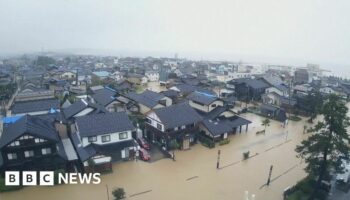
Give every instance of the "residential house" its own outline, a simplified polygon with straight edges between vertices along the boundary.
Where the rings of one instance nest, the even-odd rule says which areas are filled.
[[[5,123],[3,126],[3,132],[0,138],[0,157],[2,157],[3,163],[0,167],[3,171],[34,171],[38,170],[40,171],[62,169],[66,169],[66,166],[68,159],[58,133],[55,127],[51,121],[43,119],[38,116],[25,115],[23,116],[18,116],[9,123]]]
[[[63,115],[66,121],[74,121],[75,118],[91,114],[105,113],[108,112],[104,107],[98,104],[92,103],[92,102],[85,99],[80,99],[78,100],[68,107],[62,110]]]
[[[298,70],[297,68],[294,74],[294,82],[297,84],[301,84],[310,83],[312,80],[312,78],[307,69],[302,68],[298,68]]]
[[[76,134],[79,139],[79,144],[84,148],[90,148],[91,145],[95,150],[97,155],[102,155],[106,156],[111,157],[112,161],[118,161],[124,159],[134,158],[137,149],[136,148],[137,145],[133,139],[132,135],[135,130],[135,128],[125,112],[120,112],[116,113],[94,114],[76,118],[76,132],[72,135]]]
[[[145,85],[148,81],[147,77],[143,75],[139,74],[136,74],[130,73],[127,75],[127,79],[131,84],[136,85]]]
[[[285,110],[279,107],[273,105],[267,104],[262,104],[260,107],[260,111],[263,116],[280,121],[281,122],[285,122],[287,118],[287,116]]]
[[[148,79],[150,82],[158,82],[159,80],[159,72],[157,71],[147,71],[146,70],[145,75]]]
[[[227,139],[228,135],[237,133],[237,132],[241,133],[242,131],[242,127],[245,126],[245,130],[247,133],[248,129],[248,125],[252,122],[236,115],[235,116],[229,117],[222,116],[214,119],[206,119],[202,121],[199,125],[199,129],[201,130],[201,133],[210,138],[214,141],[218,141],[223,139]]]
[[[77,72],[75,71],[76,72],[70,71],[63,71],[65,72],[61,73],[59,78],[62,79],[70,80],[75,79],[76,79]]]
[[[203,118],[189,105],[185,103],[181,103],[183,104],[178,104],[167,107],[156,109],[149,111],[146,115],[146,126],[145,124],[146,132],[146,137],[150,140],[159,142],[163,147],[168,148],[170,141],[175,140],[179,143],[182,149],[189,149],[191,144],[195,143],[197,139],[196,135],[198,132],[198,124]]]
[[[220,106],[223,106],[224,102],[216,96],[210,94],[198,92],[196,91],[188,95],[187,98],[189,101],[189,105],[197,110],[201,112],[208,113]]]
[[[270,87],[270,86],[267,82],[262,79],[255,79],[243,78],[241,79],[237,79],[227,82],[227,85],[228,89],[234,89],[236,94],[237,98],[248,100],[246,99],[253,100],[260,100],[262,95],[263,94],[264,94],[266,89]]]
[[[92,72],[92,79],[104,80],[105,79],[109,77],[110,75],[110,73],[106,71],[94,71],[96,72]]]
[[[110,112],[115,112],[126,111],[122,102],[118,101],[116,97],[117,93],[115,90],[108,87],[105,87],[105,88],[98,90],[96,90],[92,96],[94,102],[103,106]]]
[[[137,94],[139,93],[136,93],[132,92],[126,95],[126,97],[135,102],[136,102],[139,108],[139,112],[143,114],[145,114],[151,110],[154,109],[168,106],[172,105],[172,99],[169,98],[160,93],[154,92],[149,90],[145,90],[144,92]]]
[[[40,115],[59,111],[60,109],[59,99],[42,99],[40,100],[20,101],[14,102],[9,111],[8,116],[21,115],[27,115],[25,114],[34,115]]]

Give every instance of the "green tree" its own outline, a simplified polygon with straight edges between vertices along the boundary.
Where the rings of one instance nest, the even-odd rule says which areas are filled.
[[[307,105],[309,109],[310,117],[310,122],[314,122],[313,121],[317,116],[318,112],[319,113],[323,103],[323,98],[320,92],[318,91],[312,94],[308,94],[307,99],[308,104]]]
[[[123,188],[116,188],[116,189],[112,191],[112,195],[113,195],[115,200],[122,200],[126,198],[126,194]]]
[[[263,127],[264,125],[264,131],[266,131],[267,126],[270,126],[270,120],[266,118],[266,120],[265,118],[262,122]]]
[[[319,122],[310,130],[315,133],[296,147],[297,157],[304,158],[307,165],[305,169],[309,176],[316,180],[313,191],[310,195],[309,199],[314,200],[322,182],[329,173],[331,168],[337,172],[341,172],[343,169],[340,158],[349,159],[349,153],[350,149],[348,145],[350,140],[346,129],[349,125],[349,119],[347,116],[348,109],[339,96],[334,95],[330,95],[325,101],[323,105],[320,109],[320,114],[322,114],[324,118],[323,122]]]

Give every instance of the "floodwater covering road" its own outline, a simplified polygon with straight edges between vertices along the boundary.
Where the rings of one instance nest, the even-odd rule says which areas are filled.
[[[199,200],[237,200],[244,199],[245,191],[256,195],[256,200],[277,200],[282,199],[282,193],[285,188],[293,185],[304,177],[303,164],[300,159],[296,158],[295,147],[303,139],[307,137],[303,132],[303,125],[311,126],[304,119],[298,123],[290,121],[286,128],[281,128],[281,123],[273,121],[266,131],[266,135],[256,135],[256,131],[264,129],[261,125],[262,117],[248,113],[242,116],[254,122],[249,127],[249,132],[230,136],[230,143],[223,146],[218,145],[213,149],[209,149],[198,143],[189,150],[176,152],[176,162],[169,159],[163,159],[153,163],[138,161],[132,161],[114,164],[113,173],[102,175],[102,182],[98,185],[63,185],[51,187],[27,187],[19,191],[0,194],[0,200],[17,200],[21,199],[32,200],[51,199],[49,200],[78,199],[93,200],[108,199],[107,192],[108,187],[109,199],[113,199],[111,192],[115,187],[123,187],[127,194],[127,199],[138,200],[176,200],[180,199]],[[266,183],[271,165],[273,166],[271,186],[262,186]],[[250,151],[251,158],[242,162],[242,152]],[[216,169],[217,155],[218,150],[221,150],[220,169]]]

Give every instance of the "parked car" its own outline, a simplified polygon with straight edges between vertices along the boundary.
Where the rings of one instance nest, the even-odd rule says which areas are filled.
[[[142,160],[145,161],[149,161],[151,157],[149,153],[148,153],[146,149],[142,148],[139,150],[139,155]]]
[[[342,165],[344,168],[344,172],[340,174],[337,174],[336,178],[336,182],[339,184],[347,184],[349,182],[350,176],[350,162],[345,160],[342,160]]]
[[[150,144],[143,138],[138,138],[137,141],[141,147],[147,150],[150,150]]]

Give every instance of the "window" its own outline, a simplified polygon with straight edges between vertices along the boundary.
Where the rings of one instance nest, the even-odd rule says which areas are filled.
[[[7,154],[8,160],[12,160],[17,159],[17,154],[15,153],[9,153]]]
[[[157,124],[157,129],[162,130],[162,125],[158,123]]]
[[[32,150],[28,150],[30,151],[24,151],[24,154],[26,158],[33,157],[34,155],[34,151]]]
[[[15,141],[13,142],[8,146],[19,146],[20,144],[20,142],[19,141]]]
[[[40,143],[45,142],[45,140],[40,138],[35,138],[35,143]]]
[[[102,142],[109,142],[111,140],[110,135],[106,135],[102,136]]]
[[[51,148],[43,148],[42,151],[42,155],[52,154],[51,153]]]
[[[211,107],[216,107],[216,104],[212,104]]]
[[[90,142],[96,142],[97,141],[97,137],[95,136],[91,136],[93,137],[88,137],[88,142],[92,143]]]
[[[147,118],[146,117],[146,122],[150,124],[152,123],[151,119]]]
[[[119,139],[126,139],[127,137],[127,132],[122,132],[124,133],[119,133]]]

